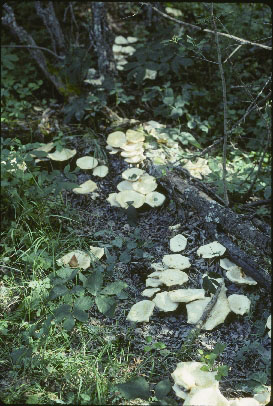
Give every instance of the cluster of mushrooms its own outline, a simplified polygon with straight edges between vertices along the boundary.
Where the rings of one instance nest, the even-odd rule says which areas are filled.
[[[117,207],[121,207],[127,209],[131,205],[136,208],[139,208],[145,204],[145,203],[152,207],[156,207],[160,206],[164,203],[165,199],[164,195],[154,190],[157,188],[157,183],[155,178],[147,173],[143,170],[138,168],[133,167],[125,170],[121,175],[123,179],[117,186],[119,193],[110,193],[107,200],[112,206]]]
[[[144,148],[143,143],[144,145],[145,136],[143,132],[129,129],[125,133],[121,131],[116,131],[108,135],[107,140],[107,144],[106,148],[109,152],[109,154],[115,154],[120,152],[121,157],[123,157],[126,162],[130,164],[138,164],[144,161],[145,158],[144,153]]]
[[[124,65],[128,62],[126,58],[128,56],[132,55],[135,51],[135,49],[131,44],[135,43],[139,40],[135,37],[129,36],[126,38],[122,36],[118,36],[116,37],[115,38],[115,42],[112,48],[114,57],[116,64],[117,70],[122,70],[124,69]]]
[[[171,375],[175,383],[173,386],[176,396],[184,400],[183,406],[211,405],[216,406],[260,406],[268,404],[270,400],[270,387],[265,387],[264,391],[254,395],[253,399],[249,397],[245,398],[226,399],[220,391],[219,386],[219,382],[215,378],[217,372],[204,371],[200,369],[205,365],[201,362],[190,361],[188,362],[182,362],[178,363],[176,369]]]

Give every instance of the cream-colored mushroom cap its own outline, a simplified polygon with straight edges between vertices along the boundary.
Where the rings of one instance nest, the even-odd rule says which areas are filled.
[[[123,45],[126,44],[127,46],[128,42],[127,39],[125,37],[121,36],[117,36],[116,38],[115,36],[115,43],[119,45]]]
[[[216,372],[202,371],[201,368],[204,364],[200,362],[192,361],[185,362],[179,362],[175,370],[171,375],[174,380],[176,384],[181,386],[187,390],[190,390],[195,387],[205,387],[210,386],[216,384],[217,387],[219,384],[215,379]]]
[[[129,151],[122,151],[120,155],[123,157],[128,158],[132,157],[137,156],[143,155],[144,150],[141,146],[141,148],[135,150]]]
[[[161,271],[166,269],[166,265],[165,267],[162,263],[151,263],[150,266],[150,268],[154,269],[156,271]]]
[[[172,301],[177,302],[183,302],[187,303],[196,300],[205,298],[205,290],[203,289],[176,289],[178,290],[171,291],[169,292],[169,296]]]
[[[115,148],[119,148],[126,143],[126,138],[124,133],[120,131],[115,131],[117,132],[110,133],[107,138],[107,144]]]
[[[163,285],[163,282],[160,280],[155,278],[149,277],[146,280],[146,287],[154,287],[158,288],[156,287]]]
[[[116,200],[123,208],[127,209],[129,206],[128,202],[133,202],[130,204],[136,208],[137,208],[141,207],[144,203],[145,201],[145,197],[141,194],[132,190],[126,190],[119,192],[116,196]]]
[[[141,294],[142,296],[151,297],[157,292],[161,291],[160,290],[159,288],[148,288],[150,289],[145,289]]]
[[[161,273],[159,276],[159,280],[163,282],[166,286],[181,285],[187,282],[188,280],[188,275],[184,272],[180,270],[176,269],[168,269],[166,270],[161,272]]]
[[[117,184],[117,188],[119,191],[132,190],[133,190],[132,184],[133,184],[132,182],[125,180]]]
[[[95,168],[98,164],[98,160],[96,158],[89,156],[85,156],[78,159],[77,158],[76,164],[79,168],[87,170]]]
[[[145,140],[145,135],[142,133],[141,132],[129,129],[129,130],[126,131],[126,138],[127,142],[133,143],[137,143],[142,142]]]
[[[164,255],[162,260],[163,264],[167,267],[174,268],[181,270],[188,268],[191,266],[189,259],[187,257],[183,256],[180,254],[171,254],[169,255]]]
[[[178,303],[175,303],[171,301],[168,295],[168,292],[160,292],[162,293],[157,293],[153,301],[155,303],[156,307],[165,312],[172,311],[176,310],[178,306]]]
[[[139,302],[132,306],[126,319],[127,320],[134,322],[149,322],[149,320],[153,312],[155,305],[155,303],[149,300],[144,300]]]
[[[49,153],[48,156],[51,160],[58,161],[65,161],[71,158],[75,155],[77,151],[74,149],[72,150],[65,148],[60,151],[56,151],[53,153]]]
[[[254,399],[258,401],[260,405],[267,405],[270,401],[271,387],[266,387],[266,389],[260,393],[254,394]]]
[[[108,146],[107,144],[106,149],[109,150],[109,154],[115,154],[119,152],[120,150],[118,148],[114,148],[109,145]]]
[[[88,180],[80,185],[79,187],[72,189],[73,192],[77,194],[88,194],[97,190],[97,186],[96,183],[91,180]]]
[[[226,250],[226,248],[218,242],[216,241],[213,242],[202,246],[197,250],[197,254],[198,256],[202,256],[204,258],[211,258],[220,256],[224,254]]]
[[[154,191],[147,194],[146,194],[145,198],[145,202],[152,207],[157,207],[161,206],[164,202],[166,198],[163,194],[162,194],[158,192]]]
[[[94,255],[96,258],[101,259],[103,257],[104,253],[104,248],[91,246],[88,248],[90,248],[91,256]]]
[[[143,142],[134,143],[128,142],[119,148],[123,149],[122,150],[130,152],[135,152],[142,149],[143,145]]]
[[[271,315],[269,315],[266,323],[266,327],[269,329],[271,329]]]
[[[68,253],[56,261],[59,266],[61,266],[61,265],[69,265],[75,268],[86,269],[90,267],[91,259],[90,256],[84,252],[80,250],[75,250]],[[76,258],[76,261],[73,261],[73,257],[75,257]],[[73,266],[69,263],[73,261]]]
[[[137,168],[130,168],[126,170],[122,173],[122,178],[126,180],[133,181],[135,181],[140,178],[139,177],[145,173],[144,170]]]
[[[195,406],[199,405],[220,406],[230,406],[229,402],[222,394],[219,389],[218,385],[215,382],[213,385],[206,387],[194,387],[187,396],[184,402],[183,406]]]
[[[136,191],[145,195],[152,192],[156,189],[157,185],[156,179],[154,177],[147,174],[144,174],[136,181],[132,184],[133,189]]]
[[[107,199],[106,199],[110,204],[111,206],[116,207],[121,207],[121,206],[117,201],[116,199],[117,193],[110,193]]]
[[[108,174],[109,170],[107,166],[105,165],[100,165],[93,169],[92,175],[93,174],[95,176],[101,177],[102,178],[106,176]]]
[[[187,244],[187,238],[185,237],[181,234],[177,234],[177,235],[170,239],[170,250],[173,252],[178,252],[184,250]]]
[[[243,285],[256,285],[257,283],[254,279],[244,274],[244,273],[239,266],[238,269],[232,269],[226,272],[226,277],[231,281],[238,284]]]
[[[54,145],[54,143],[52,142],[44,144],[43,145],[33,150],[33,152],[40,151],[46,152],[46,153],[51,151],[53,149]],[[35,157],[35,155],[34,154],[30,154],[31,157]]]
[[[237,314],[244,315],[244,314],[249,312],[250,308],[251,302],[245,295],[233,294],[228,297],[228,301],[231,311]]]
[[[174,384],[172,387],[172,388],[174,391],[177,397],[178,397],[185,400],[187,396],[187,393],[181,390],[182,389],[178,386],[180,385]]]
[[[234,399],[230,400],[229,405],[230,406],[261,406],[261,405],[256,399],[248,397],[244,398],[242,398]]]
[[[127,163],[139,163],[143,161],[144,159],[145,161],[145,156],[142,154],[138,155],[136,155],[132,157],[128,157],[124,159]]]

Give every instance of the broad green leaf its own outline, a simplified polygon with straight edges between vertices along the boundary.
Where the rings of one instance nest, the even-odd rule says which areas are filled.
[[[66,267],[59,269],[56,273],[60,278],[64,279],[69,280],[73,279],[76,275],[78,271],[79,270],[68,268],[70,267]]]
[[[69,315],[71,311],[71,306],[67,304],[62,304],[54,311],[55,319],[59,322],[61,321]]]
[[[89,292],[93,295],[96,295],[99,290],[101,289],[103,281],[103,276],[102,272],[98,271],[94,271],[87,279],[86,282],[86,286],[85,286]]]
[[[121,248],[123,243],[123,239],[120,237],[116,237],[112,242],[113,245],[119,248]]]
[[[127,292],[123,291],[121,291],[121,292],[117,294],[117,297],[122,300],[124,299],[128,299],[129,296]]]
[[[75,306],[74,307],[73,312],[73,316],[78,320],[82,322],[86,322],[88,319],[88,314],[84,311]]]
[[[77,285],[75,285],[71,290],[71,294],[79,295],[83,294],[85,290],[84,287]]]
[[[167,396],[170,391],[171,391],[172,387],[171,383],[170,383],[169,379],[163,379],[165,380],[161,380],[155,387],[155,395],[159,400]]]
[[[60,297],[66,295],[69,291],[69,289],[64,285],[57,285],[53,287],[53,288],[50,292],[48,298],[48,300],[52,300],[58,297]]]
[[[127,251],[123,251],[125,252],[122,252],[119,258],[119,261],[125,264],[129,263],[131,260],[131,256],[129,252]]]
[[[188,145],[187,144],[189,143],[193,145],[198,148],[201,148],[201,146],[191,134],[187,132],[182,132],[180,133],[180,137],[182,144]]]
[[[113,317],[114,316],[114,312],[117,304],[115,300],[113,298],[104,296],[97,296],[95,299],[95,301],[97,305],[99,311],[105,315],[109,317]]]
[[[30,358],[32,354],[32,349],[25,346],[23,346],[19,348],[12,351],[11,354],[10,353],[13,363],[21,363],[23,359],[28,358]]]
[[[137,247],[137,243],[134,241],[129,241],[126,246],[128,250],[129,250],[133,249]]]
[[[174,118],[176,118],[180,116],[182,116],[183,112],[181,108],[178,108],[176,107],[172,109],[171,112],[170,116]]]
[[[125,383],[115,385],[120,393],[128,400],[139,398],[146,400],[150,397],[149,385],[143,377],[137,377]]]
[[[90,297],[86,296],[82,296],[77,299],[76,300],[74,304],[78,309],[83,310],[83,311],[88,310],[92,307],[93,303],[93,299]]]
[[[75,324],[75,321],[73,317],[72,316],[68,316],[67,319],[66,317],[63,323],[63,328],[68,331],[72,330]]]
[[[111,283],[108,285],[103,289],[101,291],[102,294],[111,295],[116,295],[118,294],[124,289],[128,286],[127,284],[121,281],[117,281],[112,283]]]

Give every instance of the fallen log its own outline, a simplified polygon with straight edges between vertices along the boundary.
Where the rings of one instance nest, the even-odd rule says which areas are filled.
[[[230,237],[231,236],[250,245],[253,252],[258,251],[262,252],[269,257],[271,253],[271,239],[269,235],[260,231],[244,216],[236,213],[218,203],[206,193],[182,178],[174,169],[166,175],[160,178],[159,183],[172,193],[172,197],[179,205],[196,211],[203,222],[205,228],[210,236],[226,247],[228,257],[235,263],[242,268],[245,273],[250,276],[266,289],[271,289],[271,276],[264,270],[259,267],[253,256],[239,248]]]

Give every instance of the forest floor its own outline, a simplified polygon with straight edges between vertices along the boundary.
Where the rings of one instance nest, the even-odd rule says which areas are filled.
[[[270,311],[270,294],[258,285],[252,286],[240,286],[229,281],[225,276],[225,272],[219,265],[219,261],[208,261],[198,256],[196,252],[199,247],[211,242],[203,228],[197,213],[180,210],[167,198],[162,207],[138,209],[137,227],[129,226],[126,212],[122,209],[110,206],[106,199],[109,194],[117,191],[116,186],[121,180],[121,174],[128,166],[119,155],[108,155],[109,174],[97,182],[99,195],[95,200],[66,192],[67,203],[72,208],[70,220],[63,219],[63,233],[71,233],[71,218],[73,222],[73,235],[78,239],[84,239],[96,245],[112,248],[117,256],[125,249],[123,244],[122,249],[113,246],[113,240],[118,236],[125,242],[138,240],[145,248],[143,258],[135,257],[132,250],[130,262],[117,262],[108,282],[120,280],[127,284],[128,299],[119,300],[114,318],[109,318],[99,312],[95,306],[90,309],[88,322],[81,326],[77,325],[70,335],[57,329],[55,344],[52,336],[51,343],[43,349],[46,370],[42,372],[21,370],[9,364],[9,374],[5,369],[0,382],[2,396],[18,403],[27,398],[29,403],[45,399],[53,404],[75,402],[82,404],[146,404],[147,401],[124,401],[116,389],[110,392],[111,385],[123,382],[134,376],[144,377],[152,386],[163,379],[168,379],[172,382],[171,374],[175,369],[178,362],[200,360],[199,349],[210,354],[217,343],[226,344],[225,349],[215,363],[216,367],[220,365],[228,365],[228,376],[221,379],[220,390],[227,399],[251,396],[254,387],[269,384],[268,370],[270,363],[270,340],[265,324]],[[131,307],[136,303],[145,299],[141,294],[144,289],[147,276],[153,271],[150,267],[151,263],[161,262],[163,256],[170,253],[169,239],[173,236],[170,227],[179,224],[176,232],[184,235],[188,240],[187,245],[182,254],[189,258],[191,266],[187,273],[189,277],[186,288],[202,288],[202,274],[212,271],[224,277],[228,296],[235,293],[247,295],[252,302],[250,313],[242,316],[230,313],[223,324],[210,331],[203,331],[189,343],[187,337],[194,326],[187,323],[186,306],[182,302],[174,312],[163,312],[155,308],[149,322],[132,325],[126,318]],[[89,179],[89,175],[80,173],[78,177],[79,184]],[[18,392],[18,399],[11,398],[11,388]],[[95,386],[90,392],[87,385],[90,378]],[[168,395],[169,399],[178,399],[172,390]],[[187,341],[186,350],[181,351],[182,346]],[[91,361],[93,370],[91,374],[89,367]],[[164,290],[172,290],[176,287],[172,286]],[[40,399],[36,393],[44,393]],[[86,151],[81,147],[83,156]],[[61,392],[63,401],[59,401]],[[57,357],[53,362],[52,356]]]

